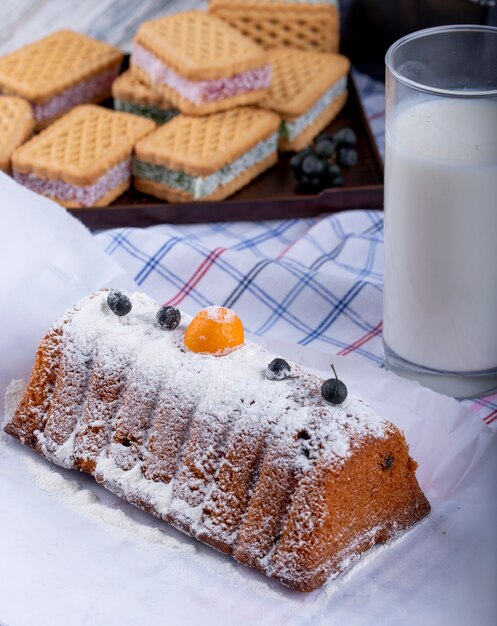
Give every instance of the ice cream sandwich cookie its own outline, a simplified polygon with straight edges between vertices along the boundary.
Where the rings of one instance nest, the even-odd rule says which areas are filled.
[[[194,200],[221,200],[237,191],[277,161],[277,151],[279,118],[275,113],[254,107],[241,107],[227,111],[200,117],[181,114],[137,143],[133,163],[134,186],[141,191],[172,202],[186,202]]]
[[[330,53],[329,54],[298,50],[290,48],[278,48],[268,52],[273,70],[273,80],[269,91],[261,106],[274,111],[282,117],[279,146],[282,151],[299,151],[311,142],[331,121],[342,110],[347,98],[347,76],[350,66],[349,60],[342,55]]]
[[[49,197],[68,207],[91,207],[106,206],[129,187],[131,171],[131,154],[136,141],[157,127],[151,120],[125,113],[120,113],[94,105],[79,105],[15,151],[12,156],[12,169],[15,180],[36,192]]]
[[[143,81],[153,87],[155,91],[184,113],[191,115],[203,115],[257,102],[264,97],[270,84],[271,71],[265,50],[213,15],[199,11],[188,11],[143,23],[137,32],[132,47],[131,66]]]
[[[170,102],[166,100],[141,80],[133,70],[129,69],[119,76],[112,84],[112,92],[114,103],[114,109],[118,111],[130,113],[151,119],[159,125],[169,121],[180,112],[172,106]]]
[[[0,170],[8,172],[10,169],[10,162],[12,151],[29,138],[34,128],[34,121],[32,111],[28,102],[23,99],[13,96],[0,96]]]
[[[339,15],[337,3],[333,0],[209,0],[209,11],[258,44],[267,49],[277,47],[288,46],[321,52],[337,52],[339,47]]]
[[[123,56],[120,50],[115,47],[73,31],[62,30],[4,56],[0,57],[0,92],[20,96],[28,100],[32,106],[37,128],[44,127],[76,105],[91,102],[98,102],[110,96],[111,84],[119,72]]]

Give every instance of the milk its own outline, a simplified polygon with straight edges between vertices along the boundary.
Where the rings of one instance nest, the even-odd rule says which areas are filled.
[[[424,100],[417,96],[398,107],[388,124],[386,137],[384,341],[399,356],[415,364],[434,369],[458,372],[474,372],[497,367],[497,102],[488,100],[440,98]]]

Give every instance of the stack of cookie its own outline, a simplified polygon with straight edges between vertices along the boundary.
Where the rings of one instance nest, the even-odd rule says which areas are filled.
[[[173,203],[195,200],[219,200],[231,195],[277,161],[279,118],[276,114],[256,107],[267,96],[271,82],[271,69],[267,51],[212,14],[198,11],[189,11],[143,23],[133,40],[130,77],[141,83],[162,103],[167,103],[181,112],[174,119],[137,143],[133,168],[135,188]],[[114,98],[122,102],[123,88],[117,84],[114,88]]]
[[[133,175],[136,189],[171,202],[225,199],[277,162],[278,151],[299,150],[310,143],[342,108],[347,97],[346,78],[350,62],[336,52],[338,18],[335,4],[325,0],[306,3],[296,0],[212,0],[209,12],[188,11],[142,23],[134,37],[129,69],[118,77],[123,55],[117,48],[71,31],[60,31],[0,59],[0,92],[8,95],[0,98],[0,168],[12,171],[17,181],[70,207],[106,206],[127,188]],[[115,112],[92,105],[113,94]],[[34,128],[43,131],[22,146]],[[288,19],[299,14],[293,26]],[[266,37],[266,20],[272,34]]]
[[[291,36],[255,41],[216,16],[221,3],[213,2],[208,13],[191,11],[144,23],[135,36],[132,49],[130,76],[153,94],[157,101],[182,112],[174,120],[138,142],[133,167],[136,188],[171,202],[225,199],[277,161],[277,150],[298,150],[309,143],[325,127],[344,105],[346,98],[346,77],[349,67],[348,60],[336,53],[302,50],[303,41],[295,30],[295,40],[301,47],[290,47]],[[337,8],[330,4],[313,4],[309,13],[303,3],[294,3],[299,15],[329,15],[328,10]],[[239,7],[244,3],[249,8],[280,10],[282,3],[234,2]],[[131,100],[116,82],[113,92],[118,106]],[[329,41],[313,47],[329,49],[337,44]],[[139,106],[148,107],[152,100],[144,95]],[[270,43],[286,47],[271,48]],[[327,34],[334,30],[328,23]],[[260,35],[265,31],[255,26]]]

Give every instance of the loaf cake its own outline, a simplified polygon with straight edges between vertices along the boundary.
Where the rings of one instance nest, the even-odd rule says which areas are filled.
[[[267,49],[284,46],[289,46],[300,49],[322,52],[339,52],[339,15],[336,0],[209,0],[209,12],[222,19],[231,26],[256,43]]]
[[[276,112],[281,118],[279,147],[281,151],[299,151],[311,143],[316,136],[333,120],[345,105],[347,98],[347,75],[350,68],[350,61],[344,56],[339,54],[304,51],[286,47],[268,51],[273,73],[272,84],[261,106]]]
[[[119,496],[219,550],[297,590],[310,591],[348,567],[368,548],[397,536],[427,515],[430,507],[415,478],[416,464],[410,457],[401,431],[352,394],[339,407],[326,403],[320,393],[321,380],[293,364],[291,377],[271,381],[264,372],[273,355],[243,340],[243,328],[235,313],[221,307],[208,307],[191,321],[183,314],[180,325],[170,331],[158,323],[157,304],[142,293],[131,294],[128,308],[116,315],[105,290],[86,297],[54,324],[41,343],[25,394],[4,430],[61,467],[83,470]]]
[[[271,72],[265,51],[224,22],[213,15],[199,11],[187,11],[142,23],[133,41],[130,63],[133,70],[143,82],[149,85],[160,95],[184,113],[191,115],[203,115],[257,102],[264,96],[270,84]]]
[[[28,100],[32,107],[37,129],[43,128],[75,106],[82,103],[99,102],[110,96],[111,84],[119,73],[123,55],[118,48],[76,32],[68,30],[61,30],[8,54],[0,57],[0,92],[19,96]]]
[[[186,202],[194,200],[221,200],[234,193],[277,162],[278,130],[281,121],[275,113],[253,107],[238,107],[231,110],[200,117],[181,114],[168,123],[137,142],[132,167],[136,189],[171,202]]]
[[[16,181],[36,192],[51,198],[65,206],[74,208],[106,206],[125,191],[129,187],[131,179],[131,154],[137,140],[156,128],[152,120],[125,113],[116,112],[99,106],[87,104],[78,106],[20,147],[12,154],[12,171]]]

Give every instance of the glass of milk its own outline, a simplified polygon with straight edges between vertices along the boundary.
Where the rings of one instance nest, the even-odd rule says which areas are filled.
[[[478,396],[497,390],[497,28],[481,26],[449,26],[418,31],[392,44],[386,56],[385,254],[384,311],[383,339],[387,366],[401,375],[414,378],[442,393],[456,397]]]

